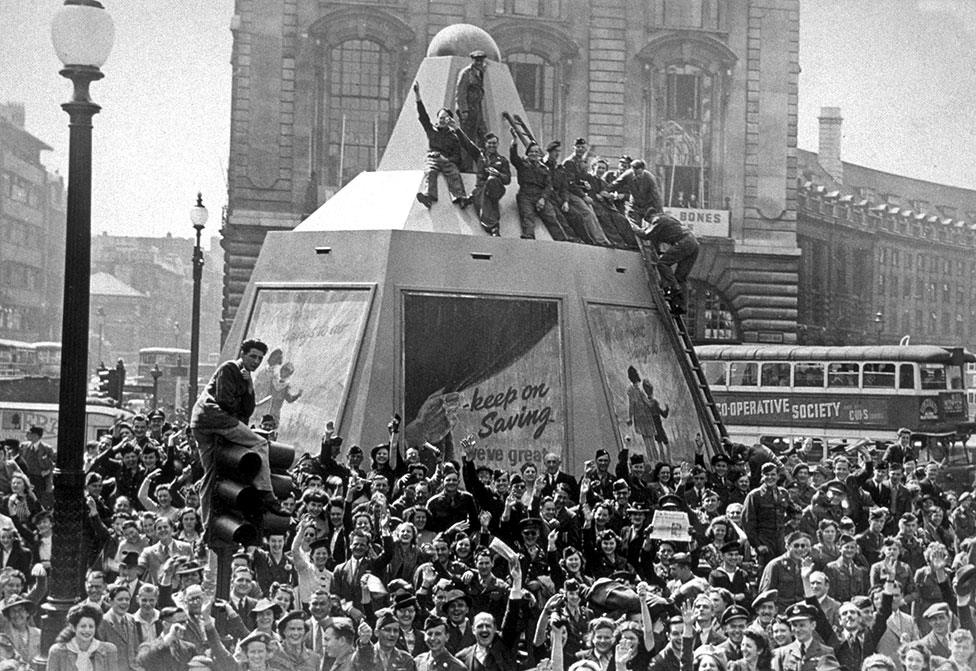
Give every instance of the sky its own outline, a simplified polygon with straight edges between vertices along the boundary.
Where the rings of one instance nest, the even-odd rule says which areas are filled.
[[[231,84],[231,30],[234,0],[147,0],[136,2],[102,0],[116,24],[116,40],[101,81],[92,84],[92,99],[103,107],[94,120],[92,232],[97,233],[191,237],[189,211],[199,190],[211,214],[207,229],[212,236],[219,227],[219,213],[226,200],[226,166],[228,158]],[[972,0],[801,0],[798,146],[817,150],[817,117],[822,106],[841,107],[843,121],[842,156],[846,161],[903,175],[976,189],[976,51],[970,47],[976,35],[976,2]],[[27,129],[55,149],[42,158],[49,168],[67,176],[67,116],[59,106],[70,97],[71,84],[57,74],[61,66],[50,43],[50,23],[62,0],[0,0],[0,102],[19,101],[26,105]]]

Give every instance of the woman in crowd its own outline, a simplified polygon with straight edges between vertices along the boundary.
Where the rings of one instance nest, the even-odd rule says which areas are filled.
[[[41,510],[41,506],[26,475],[18,472],[13,474],[10,479],[11,494],[5,498],[3,509],[6,515],[13,519],[21,533],[30,523],[32,517]]]
[[[917,640],[903,644],[899,649],[899,657],[904,671],[930,671],[931,654],[927,647]]]
[[[764,634],[748,629],[744,633],[740,648],[742,656],[740,660],[731,661],[727,671],[771,671],[772,657],[769,642]]]
[[[67,616],[67,626],[57,637],[56,642],[48,653],[47,671],[122,671],[119,666],[117,649],[113,644],[98,640],[95,636],[97,628],[102,619],[102,612],[96,607],[86,604],[77,604],[70,609]]]
[[[811,556],[818,571],[824,571],[828,563],[836,560],[840,555],[840,550],[836,542],[838,535],[838,523],[831,519],[824,519],[819,521],[817,532],[817,542],[811,547]]]
[[[675,493],[671,482],[672,476],[672,466],[664,461],[657,463],[653,470],[651,481],[649,488],[655,502],[666,495]]]

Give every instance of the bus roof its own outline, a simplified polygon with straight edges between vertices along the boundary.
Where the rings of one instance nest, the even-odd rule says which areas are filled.
[[[846,346],[742,345],[707,345],[694,348],[700,360],[803,361],[886,361],[932,363],[951,363],[953,356],[952,350],[934,345]],[[976,361],[976,357],[971,352],[963,351],[966,363]]]
[[[60,409],[58,403],[25,403],[10,401],[0,401],[0,410],[15,410],[33,412],[56,412]],[[88,403],[86,406],[86,412],[94,414],[99,414],[115,416],[120,416],[124,418],[129,418],[135,415],[127,409],[106,405]]]
[[[12,347],[26,349],[34,349],[34,343],[29,343],[24,341],[20,341],[7,339],[0,339],[0,347]]]
[[[139,354],[153,354],[157,353],[164,354],[190,354],[190,350],[178,348],[154,347],[144,348],[139,350]]]

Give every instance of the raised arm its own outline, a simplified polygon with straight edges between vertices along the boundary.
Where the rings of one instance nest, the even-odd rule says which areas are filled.
[[[421,98],[419,83],[414,81],[413,90],[418,114],[418,118],[424,130],[428,133],[433,132],[433,127],[431,123],[430,118]]]

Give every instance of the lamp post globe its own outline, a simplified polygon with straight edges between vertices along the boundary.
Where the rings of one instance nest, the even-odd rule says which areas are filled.
[[[189,372],[189,395],[187,407],[188,412],[193,406],[197,398],[198,390],[199,334],[200,329],[201,291],[202,273],[204,262],[201,246],[201,236],[208,217],[208,212],[202,201],[202,194],[198,193],[196,204],[190,209],[190,219],[195,232],[195,243],[192,260],[193,274],[193,290],[191,324],[191,336]]]
[[[62,340],[59,401],[59,441],[54,472],[54,524],[52,544],[52,562],[48,596],[41,608],[42,637],[39,656],[32,661],[34,668],[45,669],[47,653],[64,624],[67,612],[84,591],[84,562],[80,560],[88,546],[84,521],[89,506],[84,505],[84,463],[90,294],[92,118],[101,108],[90,99],[90,83],[104,77],[100,69],[108,57],[114,42],[114,23],[101,3],[95,0],[66,0],[52,20],[51,35],[54,48],[64,67],[59,73],[73,83],[72,98],[61,106],[69,116],[69,151]]]

